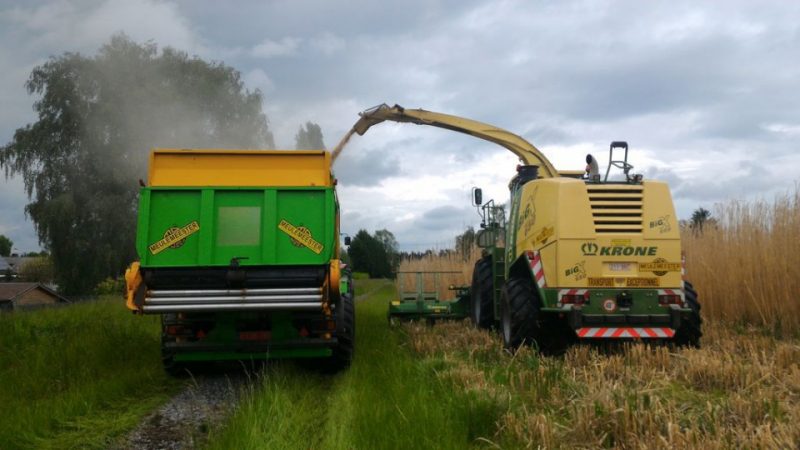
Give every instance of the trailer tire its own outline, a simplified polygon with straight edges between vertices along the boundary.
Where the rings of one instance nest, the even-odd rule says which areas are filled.
[[[673,344],[679,347],[690,347],[699,348],[702,335],[702,318],[700,314],[701,307],[699,302],[697,293],[690,282],[685,282],[684,291],[687,304],[692,311],[687,316],[683,316],[679,327],[673,339]]]
[[[167,325],[175,323],[177,320],[177,313],[161,314],[161,325],[162,329],[161,340],[161,358],[164,371],[169,375],[173,377],[184,377],[189,375],[188,366],[184,363],[176,362],[174,358],[174,353],[170,351],[166,350],[165,343],[170,339],[166,332]]]
[[[532,281],[527,278],[512,277],[505,284],[501,296],[501,330],[505,347],[509,349],[515,349],[524,344],[530,345],[538,341],[541,331],[539,319],[541,303],[533,288]]]
[[[338,306],[341,307],[341,311],[337,311],[337,315],[341,314],[337,319],[336,328],[337,340],[337,344],[333,349],[333,354],[323,363],[321,368],[324,373],[335,373],[343,370],[347,368],[351,365],[354,355],[355,347],[355,306],[353,296],[349,293],[344,293]]]
[[[492,260],[492,256],[487,256],[478,260],[475,264],[473,271],[472,282],[470,291],[471,295],[470,302],[470,316],[473,323],[476,327],[484,329],[489,329],[494,325],[493,283]]]

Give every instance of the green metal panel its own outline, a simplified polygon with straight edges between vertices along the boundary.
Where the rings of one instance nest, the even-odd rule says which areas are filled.
[[[329,348],[298,348],[296,349],[278,349],[262,353],[224,352],[195,352],[179,353],[174,356],[175,361],[184,362],[223,361],[238,361],[259,360],[307,358],[322,358],[331,356],[333,351]]]
[[[199,249],[199,240],[196,233],[187,237],[183,242],[179,242],[153,255],[147,247],[164,238],[169,229],[179,229],[193,222],[197,221],[200,216],[200,192],[193,190],[166,190],[156,192],[151,190],[149,209],[149,222],[145,224],[145,229],[147,238],[144,250],[148,258],[148,263],[161,266],[181,266],[194,264],[197,260]]]
[[[264,191],[236,190],[217,190],[214,197],[214,224],[212,242],[212,265],[228,265],[233,258],[247,258],[240,261],[243,266],[255,261],[259,261],[262,256],[261,250],[267,233],[263,224],[263,211],[265,207],[263,200]]]
[[[658,291],[653,289],[589,289],[590,296],[588,303],[582,306],[581,311],[586,314],[622,315],[629,314],[634,314],[667,315],[671,312],[669,308],[659,305],[658,300]],[[615,297],[623,291],[628,292],[632,298],[632,304],[630,308],[625,310],[618,309],[612,312],[605,311],[602,306],[603,300]],[[543,290],[545,294],[544,305],[543,310],[561,312],[556,306],[559,296],[559,289],[548,289]],[[681,308],[681,311],[689,312],[692,310]]]
[[[244,188],[142,188],[140,196],[137,247],[143,268],[167,267],[228,266],[234,257],[243,258],[241,265],[321,265],[329,263],[335,243],[335,200],[332,188]],[[173,243],[177,237],[183,238]]]
[[[333,220],[334,216],[331,199],[319,194],[319,191],[307,190],[278,190],[277,195],[277,222],[284,221],[299,229],[308,230],[315,241],[322,243],[324,247],[319,255],[304,246],[299,244],[287,234],[275,227],[277,234],[275,254],[280,256],[282,260],[288,261],[292,264],[319,264],[329,260],[333,241],[331,240],[326,241],[323,236],[332,235],[334,226]]]

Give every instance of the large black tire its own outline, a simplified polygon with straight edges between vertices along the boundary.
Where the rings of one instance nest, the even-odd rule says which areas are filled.
[[[493,285],[492,256],[486,256],[477,261],[474,266],[471,287],[470,316],[473,322],[478,328],[489,329],[494,325]]]
[[[328,373],[333,373],[341,371],[347,368],[351,365],[354,356],[355,348],[355,308],[354,299],[350,292],[341,294],[341,300],[337,309],[336,326],[337,344],[333,349],[333,353],[321,366],[322,371]]]
[[[697,293],[690,282],[685,282],[685,289],[684,291],[687,303],[692,312],[687,316],[682,317],[681,323],[673,339],[673,343],[680,347],[690,347],[699,348],[702,335],[702,318],[700,314],[701,307],[699,302]]]
[[[530,345],[539,340],[542,330],[539,318],[541,303],[533,288],[532,281],[528,278],[511,277],[505,284],[501,296],[501,315],[500,326],[505,347],[509,349],[515,349],[524,344]]]
[[[161,315],[161,326],[162,330],[161,339],[161,356],[163,368],[168,375],[175,377],[184,377],[189,375],[188,366],[184,363],[176,362],[174,358],[174,353],[167,350],[165,344],[170,341],[174,340],[174,338],[169,337],[166,332],[167,325],[174,324],[177,320],[177,315],[173,313]]]

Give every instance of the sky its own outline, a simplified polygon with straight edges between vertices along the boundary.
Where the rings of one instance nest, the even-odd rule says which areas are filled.
[[[81,0],[0,2],[0,146],[12,140],[14,130],[36,120],[24,83],[33,68],[66,51],[91,55],[115,33],[123,32],[135,41],[173,47],[208,60],[221,61],[241,71],[247,88],[262,90],[266,114],[278,148],[292,149],[299,126],[309,120],[321,126],[329,150],[347,132],[364,109],[383,103],[443,112],[486,122],[519,134],[537,146],[560,169],[583,169],[585,154],[594,153],[604,171],[611,140],[627,140],[635,173],[669,182],[679,218],[687,219],[694,209],[737,199],[771,199],[796,188],[800,127],[800,2],[778,1],[535,1],[407,0],[402,2],[295,0],[221,2],[206,0]],[[486,198],[508,201],[507,184],[517,164],[516,157],[499,146],[446,130],[407,124],[384,123],[353,139],[335,165],[342,211],[342,231],[353,235],[360,229],[393,231],[403,251],[450,247],[455,236],[480,220],[469,199],[472,186],[482,187]],[[18,252],[40,249],[33,224],[23,214],[28,200],[20,178],[0,179],[0,233],[11,237]]]

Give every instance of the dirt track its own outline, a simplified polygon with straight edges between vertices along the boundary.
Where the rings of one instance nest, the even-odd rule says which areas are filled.
[[[145,417],[142,421],[124,440],[118,448],[128,450],[184,450],[198,448],[205,439],[210,428],[225,418],[235,407],[242,392],[258,375],[230,366],[225,370],[218,367],[215,372],[198,374],[192,378],[191,384],[166,403]],[[362,301],[391,282],[387,281],[358,296],[356,301]]]
[[[234,408],[242,390],[249,382],[248,376],[242,371],[222,374],[202,374],[192,378],[192,383],[169,401],[144,418],[138,427],[131,432],[119,447],[120,449],[169,450],[182,450],[195,448],[203,442],[211,426],[226,417]]]

